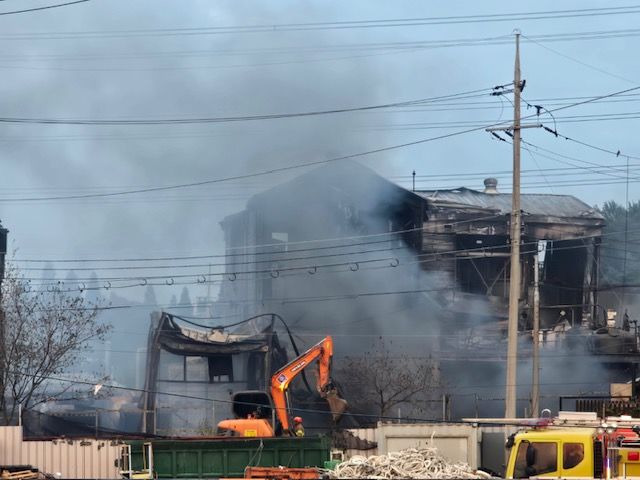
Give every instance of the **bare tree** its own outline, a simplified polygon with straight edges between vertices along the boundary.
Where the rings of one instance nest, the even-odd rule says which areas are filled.
[[[402,407],[405,415],[428,412],[434,396],[433,391],[441,386],[439,370],[435,361],[428,357],[413,357],[405,353],[398,353],[389,349],[382,338],[378,345],[371,351],[361,356],[341,358],[336,366],[336,375],[344,398],[349,401],[352,411],[381,418],[392,415],[394,407]]]
[[[2,287],[2,308],[4,312],[4,345],[0,346],[0,364],[4,367],[0,374],[0,413],[7,424],[16,420],[18,406],[29,408],[45,399],[62,393],[59,388],[55,391],[51,391],[49,379],[77,365],[83,353],[91,349],[91,340],[102,340],[110,328],[98,321],[99,305],[86,300],[80,291],[69,292],[62,283],[55,287],[31,286],[29,281],[22,276],[15,266],[8,265]],[[62,389],[67,391],[70,386]]]

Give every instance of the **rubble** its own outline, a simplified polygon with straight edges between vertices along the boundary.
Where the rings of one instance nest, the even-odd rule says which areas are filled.
[[[439,454],[436,448],[431,447],[417,449],[413,448],[378,456],[365,457],[361,456],[355,456],[348,460],[337,465],[335,470],[326,472],[329,478],[336,479],[487,479],[492,477],[485,472],[475,470],[465,463],[451,463]]]

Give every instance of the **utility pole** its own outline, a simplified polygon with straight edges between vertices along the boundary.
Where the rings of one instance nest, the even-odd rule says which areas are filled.
[[[508,334],[505,405],[505,418],[516,418],[517,384],[516,380],[517,370],[517,339],[521,275],[520,252],[521,223],[520,206],[520,105],[521,83],[519,48],[520,33],[515,33],[516,45],[514,71],[514,111],[513,134],[513,179],[510,244],[511,242],[508,326]]]
[[[2,303],[3,299],[2,294],[2,285],[5,273],[5,259],[7,251],[7,244],[8,230],[0,224],[0,348],[5,349],[6,324],[4,311]],[[5,387],[4,380],[7,366],[5,362],[5,355],[4,352],[0,354],[0,395],[5,395]],[[0,402],[3,406],[5,402]]]
[[[505,418],[516,418],[517,372],[517,345],[520,290],[522,276],[520,258],[521,228],[520,186],[520,156],[521,130],[525,128],[541,128],[541,123],[522,125],[520,112],[521,92],[524,87],[524,81],[521,81],[519,47],[520,33],[516,31],[515,38],[516,47],[515,56],[513,89],[514,97],[514,119],[512,125],[505,127],[498,127],[486,128],[487,132],[505,131],[513,138],[513,176],[512,207],[510,222],[510,241],[511,245],[510,262],[508,335],[506,377],[505,410]]]
[[[534,282],[533,305],[533,339],[532,382],[531,417],[534,418],[539,415],[539,341],[540,315],[539,275],[539,254],[534,255]]]

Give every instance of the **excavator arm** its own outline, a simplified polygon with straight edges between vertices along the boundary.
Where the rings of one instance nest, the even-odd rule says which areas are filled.
[[[273,374],[271,381],[271,393],[277,417],[285,432],[290,430],[290,426],[286,393],[292,380],[316,360],[319,368],[316,388],[321,397],[328,401],[334,421],[338,420],[347,406],[347,402],[339,397],[336,390],[331,381],[331,361],[333,354],[333,344],[332,337],[328,336]]]

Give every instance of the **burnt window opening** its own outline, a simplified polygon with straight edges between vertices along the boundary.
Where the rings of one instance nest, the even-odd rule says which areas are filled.
[[[509,269],[505,258],[499,257],[488,258],[476,257],[462,258],[456,262],[456,276],[461,290],[466,293],[482,294],[503,297],[508,297],[508,291]]]
[[[161,359],[159,377],[159,381],[176,382],[211,383],[229,383],[234,381],[232,355],[200,356],[183,356],[172,354],[168,352],[162,352]]]
[[[507,240],[506,236],[494,235],[481,235],[461,234],[456,236],[456,249],[461,252],[460,256],[456,261],[455,271],[457,283],[462,291],[466,293],[487,295],[508,298],[509,269],[508,264],[508,249],[504,247]]]
[[[265,373],[264,369],[264,355],[257,353],[251,353],[248,358],[246,371],[247,377],[247,388],[250,390],[258,390],[261,385],[268,382],[268,378],[264,378]],[[271,372],[265,372],[268,374]]]
[[[224,356],[212,356],[208,358],[209,372],[209,383],[234,382],[233,373],[233,364],[231,355],[226,355]]]

